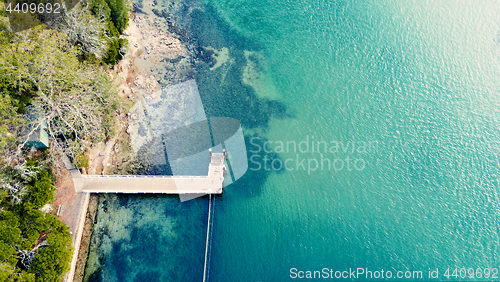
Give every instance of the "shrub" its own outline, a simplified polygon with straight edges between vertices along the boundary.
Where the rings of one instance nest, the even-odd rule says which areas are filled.
[[[51,169],[47,169],[39,172],[37,176],[28,185],[28,190],[29,196],[28,198],[35,208],[39,208],[53,201],[55,196],[55,187],[53,183],[53,175]]]
[[[79,168],[84,168],[88,167],[89,163],[89,157],[84,154],[79,154],[75,159],[75,165]]]

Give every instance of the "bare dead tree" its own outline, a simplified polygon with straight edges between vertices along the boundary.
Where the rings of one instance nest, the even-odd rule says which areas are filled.
[[[11,204],[17,204],[21,202],[25,194],[26,196],[27,190],[26,183],[33,177],[37,175],[38,169],[35,167],[28,167],[25,161],[23,161],[11,167],[9,167],[8,171],[3,170],[0,176],[0,188],[7,191],[11,199]]]
[[[35,257],[38,252],[38,249],[49,245],[47,241],[43,241],[32,249],[28,251],[26,250],[19,250],[18,253],[18,257],[20,261],[26,269],[29,269],[32,264]]]
[[[108,102],[103,97],[102,89],[99,89],[99,85],[92,84],[78,83],[77,86],[67,93],[57,93],[52,86],[49,93],[40,90],[33,103],[47,112],[44,120],[47,124],[47,132],[53,141],[62,136],[64,152],[71,157],[75,157],[75,152],[80,152],[91,143],[104,138],[106,131],[102,126],[104,115],[98,110],[108,106]],[[86,70],[88,72],[77,74],[81,76],[90,76],[99,75],[94,71]],[[69,135],[72,138],[65,138]]]
[[[108,136],[115,107],[117,103],[117,89],[102,69],[86,65],[78,61],[76,56],[78,51],[68,40],[68,36],[61,32],[44,29],[33,29],[17,33],[12,49],[21,54],[16,59],[15,68],[5,74],[14,80],[25,89],[34,93],[31,103],[36,112],[43,113],[43,118],[27,122],[23,121],[18,127],[23,129],[10,128],[8,132],[16,133],[16,144],[2,151],[2,161],[9,164],[22,157],[22,150],[29,141],[30,135],[39,130],[42,124],[51,141],[59,141],[63,152],[73,159],[76,154],[84,151],[90,143],[102,141]],[[76,20],[76,18],[66,17],[70,22]],[[5,64],[7,68],[14,65]]]
[[[54,21],[52,25],[54,28],[67,34],[71,42],[75,45],[81,45],[81,53],[89,53],[93,54],[98,58],[102,57],[106,49],[106,45],[102,38],[105,34],[106,22],[105,17],[100,16],[96,18],[90,14],[87,3],[81,1],[75,7]]]

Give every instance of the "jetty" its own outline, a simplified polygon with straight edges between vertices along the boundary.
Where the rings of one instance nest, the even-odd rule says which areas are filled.
[[[204,176],[174,176],[152,175],[82,175],[78,169],[74,168],[66,157],[63,157],[66,166],[71,172],[76,192],[80,193],[84,195],[84,199],[81,204],[76,236],[73,245],[75,247],[70,269],[63,282],[73,282],[84,225],[86,212],[89,200],[90,193],[125,193],[129,194],[146,193],[177,194],[181,196],[184,195],[193,198],[208,194],[210,195],[208,224],[207,229],[207,244],[205,255],[204,274],[203,281],[206,281],[209,268],[209,253],[208,253],[211,235],[211,219],[213,198],[210,194],[222,194],[222,190],[224,183],[224,176],[226,168],[224,163],[227,155],[225,149],[220,153],[213,153],[210,148],[210,161],[208,169],[208,175]]]
[[[224,181],[224,174],[226,169],[224,163],[225,157],[225,153],[210,153],[210,161],[207,176],[174,176],[152,175],[79,175],[73,177],[75,184],[75,188],[77,192],[94,193],[150,193],[173,194],[221,194]]]
[[[225,117],[213,117],[207,118],[195,80],[189,80],[163,89],[146,96],[135,104],[129,111],[128,131],[130,135],[131,146],[136,156],[140,156],[140,161],[150,165],[163,166],[169,165],[174,176],[154,175],[83,175],[66,159],[65,166],[71,173],[76,192],[85,195],[81,208],[74,243],[75,248],[70,270],[64,282],[73,282],[90,193],[161,194],[177,194],[182,202],[209,194],[209,207],[203,281],[209,281],[211,249],[214,215],[215,194],[222,194],[223,187],[242,177],[247,170],[248,166],[245,142],[242,129],[238,120]],[[208,171],[206,175],[191,175],[194,171],[203,170],[208,162]],[[230,173],[224,180],[226,171],[225,160],[227,159]],[[210,157],[202,154],[208,149]],[[213,154],[212,148],[218,152]],[[195,170],[189,169],[196,166]]]

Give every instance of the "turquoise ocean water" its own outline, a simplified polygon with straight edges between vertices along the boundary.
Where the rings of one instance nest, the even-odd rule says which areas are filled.
[[[224,190],[224,194],[216,199],[209,281],[290,281],[290,268],[309,270],[362,268],[374,271],[422,271],[425,278],[430,270],[439,269],[440,282],[447,268],[500,268],[500,1],[266,1],[216,0],[197,3],[204,8],[187,13],[192,21],[189,31],[202,46],[220,50],[219,65],[197,67],[197,83],[208,116],[231,116],[240,120],[246,135],[250,169],[244,177]],[[181,203],[171,196],[122,196],[102,196],[93,240],[101,242],[92,247],[86,274],[87,281],[202,281],[208,198]],[[329,143],[327,151],[312,149],[314,142]],[[303,151],[293,151],[293,144],[301,143]],[[328,170],[326,157],[335,165]],[[423,281],[427,279],[400,279],[404,281]],[[280,141],[291,146],[280,149]],[[265,143],[269,152],[259,151]],[[264,169],[264,156],[270,160]],[[288,160],[290,171],[282,166]],[[319,169],[313,170],[316,161]]]

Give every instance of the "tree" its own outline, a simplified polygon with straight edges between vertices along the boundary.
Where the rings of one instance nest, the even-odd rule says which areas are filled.
[[[47,123],[47,132],[53,141],[62,140],[54,146],[60,146],[71,157],[86,148],[90,143],[102,140],[110,135],[111,117],[118,104],[116,88],[101,69],[92,68],[77,60],[78,50],[68,42],[68,36],[53,30],[43,30],[40,26],[26,31],[20,32],[4,53],[0,52],[0,67],[3,71],[0,76],[14,85],[14,89],[21,89],[34,94],[30,101],[35,111],[45,113],[45,117],[31,126],[35,130],[43,122]],[[28,140],[27,137],[17,148],[18,155]]]
[[[49,231],[50,233],[47,238],[47,247],[40,250],[29,270],[30,273],[33,273],[40,277],[41,281],[51,281],[58,282],[62,280],[63,274],[69,271],[69,265],[71,260],[72,254],[71,237],[68,230],[68,227],[61,223],[55,216],[47,215],[46,219],[50,227]]]
[[[17,107],[14,106],[9,96],[4,94],[0,93],[0,156],[12,154],[12,149],[16,147],[16,143],[20,141],[18,137],[21,130],[20,126],[23,122],[22,118],[17,112]]]
[[[13,256],[14,256],[16,251],[15,247],[5,243],[1,240],[0,241],[0,261],[4,261],[7,260]],[[1,238],[1,234],[0,236]]]
[[[32,204],[27,202],[17,210],[21,218],[20,225],[23,241],[18,252],[18,259],[29,273],[36,275],[38,281],[61,281],[64,273],[68,271],[72,253],[71,238],[68,227],[61,222],[57,217],[50,214],[46,214],[37,209],[34,209]]]
[[[28,186],[29,195],[28,200],[32,203],[35,208],[40,208],[46,204],[52,202],[54,199],[55,187],[53,184],[52,176],[53,178],[52,172],[48,169],[46,170],[42,170],[31,182]]]
[[[0,263],[0,281],[8,281],[9,276],[10,276],[14,273],[14,269],[13,267],[9,265],[4,263]]]
[[[13,213],[9,211],[3,211],[0,217],[0,263],[7,263],[13,266],[15,266],[17,262],[15,255],[16,253],[16,247],[22,242],[21,233],[22,233],[19,227],[19,222],[17,216]]]
[[[124,0],[92,0],[90,9],[94,15],[103,21],[106,21],[107,28],[104,33],[107,43],[107,50],[105,55],[103,58],[103,62],[109,65],[113,65],[123,58],[123,57],[127,51],[128,46],[128,42],[125,38],[120,38],[120,35],[124,30],[128,24],[128,10],[125,6]]]
[[[54,199],[54,184],[55,178],[47,163],[32,159],[28,159],[24,163],[8,169],[3,169],[3,174],[8,175],[18,183],[28,187],[26,196],[16,203],[2,202],[3,207],[0,213],[0,272],[0,278],[4,277],[4,281],[36,281],[57,281],[61,281],[63,274],[68,271],[72,253],[71,238],[67,227],[55,216],[42,212],[39,208]]]
[[[117,29],[120,33],[121,34],[126,28],[128,24],[128,9],[126,8],[124,0],[107,0],[108,6],[110,7],[111,11],[111,19]]]
[[[102,11],[97,11],[96,18],[90,13],[88,5],[80,3],[68,12],[54,22],[53,27],[67,35],[70,42],[74,45],[80,47],[80,55],[83,56],[93,55],[97,58],[101,58],[104,54],[106,49],[106,45],[104,40],[106,28],[106,17]]]
[[[91,8],[95,15],[97,15],[96,11],[97,13],[100,9],[105,13],[103,13],[113,24],[116,28],[120,34],[125,30],[128,24],[128,8],[127,8],[124,0],[93,0],[91,3],[92,8]]]
[[[35,177],[38,172],[37,164],[31,162],[22,160],[24,161],[13,166],[6,166],[0,167],[0,189],[6,192],[5,198],[10,198],[10,203],[14,205],[19,204],[28,192],[27,185],[30,180]]]
[[[7,31],[5,13],[0,14],[0,281],[61,281],[64,273],[68,271],[72,253],[71,238],[67,227],[55,216],[43,212],[38,208],[54,200],[54,177],[45,155],[35,160],[26,158],[24,146],[28,140],[29,134],[45,123],[53,145],[71,156],[83,152],[89,143],[99,141],[110,136],[115,111],[118,106],[116,89],[102,68],[80,60],[82,54],[104,55],[107,48],[106,31],[102,31],[108,24],[99,21],[82,6],[73,11],[69,11],[58,30],[49,30],[41,26],[13,34]],[[31,111],[45,114],[38,120],[31,120],[23,116]],[[79,20],[84,26],[78,26]],[[0,2],[0,11],[3,6]]]
[[[109,48],[105,58],[104,57],[104,62],[110,65],[114,65],[115,64],[120,60],[121,60],[126,52],[126,49],[128,45],[128,40],[123,38],[111,38],[109,41]]]

